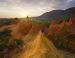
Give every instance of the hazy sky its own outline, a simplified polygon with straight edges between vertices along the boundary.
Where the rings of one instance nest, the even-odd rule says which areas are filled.
[[[50,11],[56,9],[64,9],[68,8],[73,7],[75,6],[75,0],[0,0],[0,17],[23,17],[28,15],[29,16],[37,16],[42,14],[48,11]]]

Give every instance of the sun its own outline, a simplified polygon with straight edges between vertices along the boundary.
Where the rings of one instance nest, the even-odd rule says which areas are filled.
[[[23,18],[27,16],[26,13],[21,13],[21,17]]]
[[[29,12],[21,10],[19,13],[19,16],[22,18],[26,18],[24,17],[28,16],[28,14]]]

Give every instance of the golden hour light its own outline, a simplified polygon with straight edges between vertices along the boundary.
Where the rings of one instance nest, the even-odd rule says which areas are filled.
[[[27,16],[26,13],[21,13],[20,16],[21,17],[23,18]]]
[[[0,0],[0,58],[75,58],[75,0]]]

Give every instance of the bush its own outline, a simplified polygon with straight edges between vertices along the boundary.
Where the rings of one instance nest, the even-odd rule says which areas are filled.
[[[20,44],[21,46],[23,42],[22,39],[13,39],[11,36],[11,30],[7,29],[2,30],[4,31],[0,31],[0,52],[3,52],[6,48],[7,50],[11,48],[15,48],[19,46]]]

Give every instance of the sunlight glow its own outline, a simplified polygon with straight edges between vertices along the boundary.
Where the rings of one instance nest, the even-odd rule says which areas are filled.
[[[25,11],[21,11],[19,14],[19,16],[23,18],[27,16],[28,16],[28,12]]]
[[[28,16],[24,13],[21,13],[21,16],[22,18]]]

